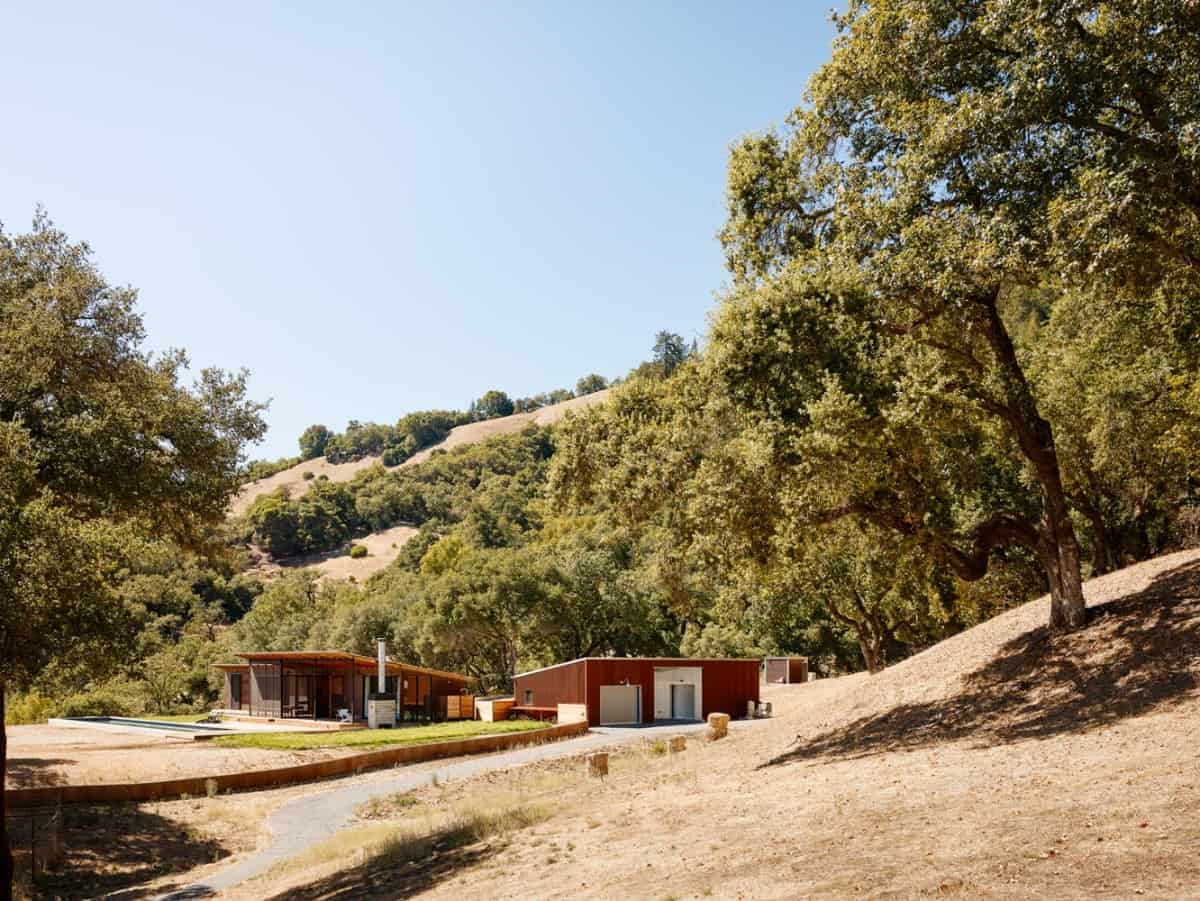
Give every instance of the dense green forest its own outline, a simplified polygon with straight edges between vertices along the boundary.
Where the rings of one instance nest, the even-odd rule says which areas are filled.
[[[505,688],[514,671],[585,654],[808,654],[822,674],[880,667],[1013,605],[1049,591],[1048,623],[1059,630],[1086,624],[1081,580],[1200,540],[1200,19],[1188,4],[1062,4],[880,0],[850,4],[832,54],[782,128],[745,136],[730,151],[723,246],[730,274],[702,343],[661,332],[648,360],[618,382],[607,401],[575,416],[395,467],[463,422],[525,411],[571,396],[566,390],[516,400],[490,390],[461,411],[414,412],[390,426],[352,422],[342,434],[315,425],[301,436],[298,459],[237,467],[246,445],[261,435],[260,409],[244,399],[244,380],[215,373],[191,395],[173,388],[178,362],[130,364],[159,412],[148,432],[123,400],[107,448],[163,433],[185,450],[202,503],[168,529],[143,504],[158,493],[185,510],[169,477],[136,467],[91,471],[79,419],[46,414],[47,381],[62,375],[29,363],[62,338],[56,318],[27,316],[45,309],[62,272],[85,272],[104,298],[97,271],[42,222],[31,235],[4,238],[1,442],[9,504],[47,536],[19,582],[0,580],[6,610],[32,608],[44,588],[105,603],[75,610],[80,634],[106,636],[106,669],[49,648],[2,675],[11,682],[9,720],[72,712],[201,709],[215,697],[210,663],[240,648],[369,647],[373,635],[389,634],[396,655],[478,676],[487,690]],[[247,549],[258,544],[279,557],[329,549],[400,522],[420,527],[391,566],[364,583],[322,581],[305,569],[263,581],[247,572]],[[219,515],[237,483],[322,454],[334,462],[379,454],[383,463],[344,483],[315,482],[304,496],[266,495],[236,522]],[[128,297],[118,316],[68,328],[81,356],[137,343],[142,333]],[[129,496],[97,490],[98,478],[148,485]],[[63,536],[85,534],[86,559]],[[85,399],[102,410],[114,388]],[[93,580],[72,588],[61,569]],[[608,386],[589,375],[576,393]],[[27,627],[5,619],[5,641]],[[162,442],[140,451],[154,461]]]

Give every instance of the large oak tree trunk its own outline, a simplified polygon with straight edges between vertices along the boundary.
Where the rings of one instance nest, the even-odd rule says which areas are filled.
[[[1086,624],[1086,607],[1082,587],[1080,547],[1070,518],[1068,505],[1062,484],[1056,456],[1051,438],[1048,451],[1048,465],[1039,464],[1037,468],[1042,491],[1045,512],[1044,533],[1046,548],[1042,556],[1047,573],[1051,598],[1050,626],[1054,629],[1074,629]]]
[[[0,901],[12,901],[14,879],[15,875],[7,828],[7,812],[5,787],[7,768],[7,742],[5,720],[5,684],[0,680]]]
[[[880,673],[884,668],[884,660],[882,648],[882,641],[874,641],[859,629],[859,644],[861,652],[869,673],[873,675]]]
[[[1043,504],[1043,519],[1038,528],[1038,554],[1047,571],[1051,600],[1050,627],[1056,629],[1074,629],[1086,624],[1086,608],[1082,588],[1080,548],[1072,522],[1051,426],[1041,414],[996,303],[999,292],[999,287],[983,299],[984,315],[982,321],[987,339],[996,357],[1004,385],[1003,401],[990,400],[984,404],[1009,425],[1023,454],[1032,466],[1038,480]]]

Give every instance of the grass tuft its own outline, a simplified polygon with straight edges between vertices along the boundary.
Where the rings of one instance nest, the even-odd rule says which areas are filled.
[[[525,805],[494,812],[471,812],[458,815],[440,828],[428,833],[410,832],[398,832],[387,839],[379,846],[376,858],[392,867],[426,860],[435,852],[445,852],[526,828],[545,821],[550,814],[547,808],[539,805]]]

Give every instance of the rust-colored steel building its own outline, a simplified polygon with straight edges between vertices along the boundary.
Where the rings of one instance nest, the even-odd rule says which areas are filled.
[[[514,676],[515,711],[549,711],[564,703],[586,705],[589,724],[598,725],[638,724],[659,721],[698,721],[717,711],[737,718],[745,715],[748,701],[759,702],[760,665],[757,659],[631,658],[582,658]]]
[[[779,684],[802,683],[807,682],[808,676],[808,657],[766,657],[765,662],[765,681],[769,684]]]

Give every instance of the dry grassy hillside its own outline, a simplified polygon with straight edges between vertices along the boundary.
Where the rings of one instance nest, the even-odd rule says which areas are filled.
[[[385,568],[397,557],[402,547],[417,531],[414,527],[401,525],[354,540],[368,548],[368,556],[354,559],[348,553],[315,555],[276,562],[260,551],[253,568],[262,577],[271,578],[284,568],[316,567],[326,578],[364,580]],[[548,406],[533,412],[458,426],[440,443],[417,453],[400,465],[411,466],[427,460],[435,449],[447,450],[517,431],[532,423],[543,426],[557,423],[569,410],[578,410],[605,400],[610,392],[606,390]],[[327,476],[331,482],[348,481],[361,471],[371,466],[380,465],[378,457],[368,457],[351,463],[332,464],[323,458],[306,461],[272,476],[246,485],[234,500],[230,511],[236,515],[244,513],[257,497],[285,486],[292,496],[301,496],[312,482],[304,477],[304,472]]]
[[[387,567],[399,554],[405,543],[418,533],[418,529],[408,525],[398,525],[383,531],[355,539],[353,543],[364,545],[368,552],[367,556],[356,559],[344,552],[307,555],[276,561],[260,549],[255,547],[250,568],[259,578],[270,579],[276,577],[285,569],[294,569],[310,567],[316,569],[323,578],[364,580]]]
[[[694,742],[679,756],[639,752],[616,757],[604,783],[584,777],[580,763],[551,764],[429,790],[412,806],[398,806],[396,829],[412,829],[422,811],[509,797],[550,809],[545,822],[485,841],[449,849],[421,863],[396,865],[386,855],[348,870],[340,860],[252,886],[257,898],[279,891],[289,898],[758,898],[841,897],[1104,898],[1196,898],[1200,893],[1200,696],[1200,551],[1170,555],[1090,582],[1086,587],[1093,620],[1075,634],[1055,635],[1045,630],[1046,598],[1016,609],[871,677],[864,674],[806,685],[767,687],[780,715],[711,745]]]
[[[415,465],[427,459],[437,449],[449,450],[456,447],[479,442],[495,436],[519,431],[531,423],[541,426],[551,425],[560,421],[567,411],[581,409],[604,402],[610,393],[605,389],[591,394],[554,404],[529,413],[525,413],[468,424],[454,428],[443,442],[415,454],[401,465]]]
[[[400,466],[415,465],[427,459],[435,449],[448,449],[481,441],[494,436],[518,431],[529,424],[548,425],[558,422],[566,412],[603,402],[608,396],[608,389],[545,407],[537,411],[468,424],[454,428],[443,442],[418,452]],[[305,472],[311,472],[314,478],[324,475],[332,482],[349,481],[362,470],[379,464],[379,457],[371,456],[347,463],[333,464],[322,458],[305,461],[271,476],[245,485],[235,497],[230,508],[233,515],[242,515],[257,498],[284,486],[294,498],[307,491],[311,481],[304,478]]]

